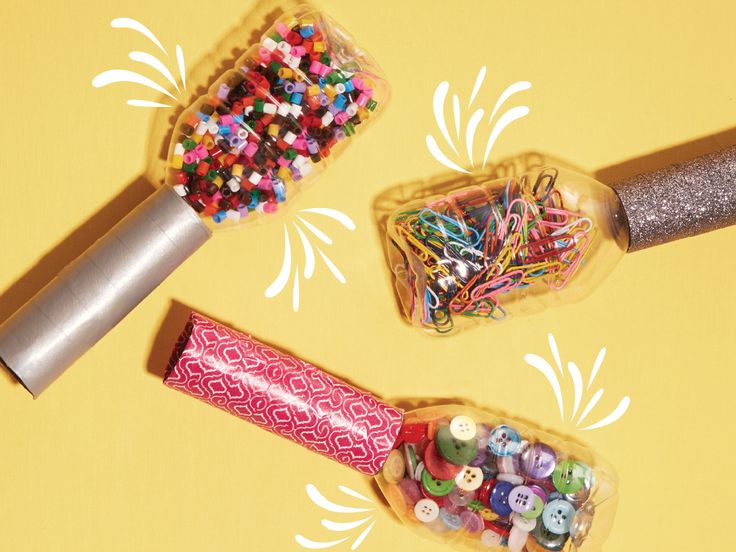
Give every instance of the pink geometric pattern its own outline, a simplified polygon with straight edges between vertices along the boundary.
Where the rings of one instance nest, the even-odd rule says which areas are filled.
[[[403,411],[380,401],[371,395],[333,377],[312,365],[259,342],[251,337],[214,322],[199,314],[192,313],[173,353],[164,382],[168,386],[186,393],[368,475],[374,475],[382,468],[397,439],[403,418]]]

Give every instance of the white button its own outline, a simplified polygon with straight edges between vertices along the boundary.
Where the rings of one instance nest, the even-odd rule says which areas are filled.
[[[524,518],[521,514],[517,513],[513,513],[511,516],[511,520],[514,526],[518,528],[521,531],[530,532],[536,527],[537,521],[536,519],[530,519]]]
[[[470,418],[466,416],[455,416],[450,423],[450,433],[454,438],[465,441],[473,439],[477,435],[476,423]]]
[[[486,528],[481,535],[480,542],[485,546],[490,548],[495,547],[501,546],[501,536],[493,531]]]
[[[465,491],[472,491],[480,488],[483,482],[483,471],[477,467],[470,467],[466,466],[455,478],[455,482],[458,488]]]
[[[505,481],[510,483],[516,486],[524,484],[524,477],[515,474],[505,473],[500,473],[497,477],[497,481]]]
[[[426,499],[419,500],[416,504],[414,510],[417,519],[425,523],[429,523],[437,519],[439,515],[439,506],[433,500],[425,498]]]
[[[529,533],[526,531],[521,530],[515,525],[513,526],[509,534],[507,546],[510,552],[522,552],[527,541]]]

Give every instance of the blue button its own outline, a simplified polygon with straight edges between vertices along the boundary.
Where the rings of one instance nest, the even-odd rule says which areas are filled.
[[[459,530],[462,526],[462,521],[459,515],[452,514],[444,508],[442,508],[439,513],[439,517],[446,527],[452,530]]]
[[[498,456],[504,457],[513,455],[519,449],[521,442],[521,436],[516,430],[506,425],[502,425],[494,428],[491,433],[488,446],[492,453]]]
[[[514,487],[512,483],[503,481],[499,481],[494,487],[491,492],[489,503],[491,509],[497,514],[502,517],[507,517],[512,513],[512,509],[509,504],[509,496]]]
[[[574,507],[566,501],[558,499],[550,502],[545,506],[542,516],[542,519],[545,526],[551,533],[558,535],[569,533],[575,513]]]

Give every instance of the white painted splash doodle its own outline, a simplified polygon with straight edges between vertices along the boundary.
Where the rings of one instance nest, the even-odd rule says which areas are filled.
[[[130,60],[147,66],[155,70],[165,81],[163,85],[139,73],[125,69],[111,69],[97,75],[92,81],[92,87],[99,88],[115,83],[132,83],[140,85],[160,93],[173,100],[174,104],[141,99],[129,99],[126,103],[131,106],[140,107],[164,108],[171,107],[181,102],[183,93],[186,89],[186,71],[183,52],[181,47],[178,43],[175,48],[176,62],[181,86],[165,63],[150,53],[138,51],[129,52]],[[169,54],[160,41],[148,27],[136,20],[129,18],[116,18],[111,21],[111,27],[118,29],[127,29],[135,31],[148,39],[154,45],[168,58]]]
[[[321,519],[321,526],[331,532],[344,533],[353,531],[357,532],[361,528],[360,533],[353,539],[349,536],[332,540],[318,541],[307,538],[300,534],[295,535],[295,540],[301,547],[312,550],[317,550],[335,547],[352,539],[351,550],[357,550],[367,537],[375,525],[374,515],[375,507],[363,507],[347,506],[330,501],[311,483],[306,486],[307,497],[316,505],[325,511],[343,516],[350,514],[360,519],[345,521],[336,521],[328,519]],[[374,505],[375,502],[347,486],[339,485],[338,489],[347,496],[367,504]]]
[[[298,312],[300,304],[300,279],[310,280],[314,274],[316,266],[316,252],[337,281],[342,284],[346,284],[346,278],[337,266],[327,255],[321,247],[312,243],[311,238],[314,237],[326,245],[332,245],[333,241],[328,235],[314,224],[301,215],[317,214],[334,219],[350,231],[354,231],[356,227],[352,219],[344,213],[335,209],[327,208],[310,208],[299,210],[301,214],[296,216],[297,221],[292,222],[292,226],[301,241],[304,257],[304,265],[302,269],[294,262],[292,239],[287,224],[283,224],[284,232],[284,254],[281,268],[276,278],[265,291],[265,298],[273,298],[285,290],[292,276],[292,307],[294,312]]]
[[[607,348],[602,348],[596,358],[588,378],[587,385],[584,384],[582,372],[573,361],[568,362],[566,367],[572,389],[573,403],[570,412],[569,419],[576,427],[580,427],[594,409],[604,394],[604,388],[597,389],[581,410],[583,399],[589,394],[605,358]],[[536,354],[528,354],[523,358],[528,364],[542,373],[550,385],[555,396],[562,421],[565,421],[565,406],[562,383],[567,381],[559,351],[554,336],[550,333],[548,337],[550,349],[557,368],[557,372],[548,361]],[[629,396],[624,396],[613,411],[596,422],[582,427],[582,431],[598,429],[612,424],[620,419],[628,411],[631,401]]]
[[[434,136],[429,133],[426,137],[426,144],[430,152],[436,160],[449,169],[463,173],[471,173],[463,165],[475,166],[474,151],[479,128],[487,112],[482,108],[478,108],[468,117],[464,132],[465,152],[460,153],[462,118],[460,100],[458,94],[452,94],[452,110],[454,126],[454,136],[451,135],[445,115],[445,109],[449,95],[450,85],[447,81],[442,81],[436,88],[433,98],[433,110],[438,129],[446,145],[452,151],[451,156],[443,152]],[[519,106],[509,109],[496,118],[504,103],[515,94],[531,88],[531,83],[527,81],[519,81],[508,86],[498,98],[487,120],[486,127],[490,129],[482,158],[482,167],[485,167],[493,147],[502,131],[511,123],[529,114],[529,106]],[[487,71],[484,65],[478,73],[466,108],[469,112],[484,82]]]

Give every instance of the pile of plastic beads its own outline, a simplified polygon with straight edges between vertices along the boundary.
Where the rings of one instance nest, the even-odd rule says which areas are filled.
[[[335,144],[355,134],[357,126],[364,122],[377,107],[373,89],[376,77],[371,72],[362,72],[355,62],[350,63],[351,71],[342,67],[334,57],[324,19],[305,16],[280,22],[239,60],[238,69],[223,77],[210,91],[215,91],[182,116],[170,155],[167,182],[198,212],[218,223],[228,219],[238,221],[250,212],[273,213],[280,202],[285,202],[288,186],[311,172],[315,164],[330,156]]]
[[[506,317],[508,311],[501,303],[505,294],[540,284],[557,291],[566,286],[581,264],[591,242],[594,223],[588,218],[564,208],[561,194],[555,187],[557,172],[553,169],[545,169],[532,184],[526,176],[510,178],[495,185],[470,187],[426,203],[420,207],[401,210],[392,216],[390,234],[394,246],[401,252],[403,263],[400,274],[394,266],[397,278],[405,278],[407,287],[412,290],[408,316],[439,333],[449,333],[454,327],[454,316],[490,318],[498,321]]]
[[[386,495],[405,504],[409,523],[422,524],[428,529],[447,538],[464,535],[480,548],[506,547],[513,552],[524,550],[560,551],[569,541],[578,546],[586,536],[592,523],[594,509],[588,501],[595,483],[593,471],[589,466],[554,449],[546,443],[528,441],[514,428],[504,424],[492,426],[478,423],[468,416],[460,415],[422,423],[406,423],[401,430],[399,442],[386,461],[381,474],[389,488]]]

